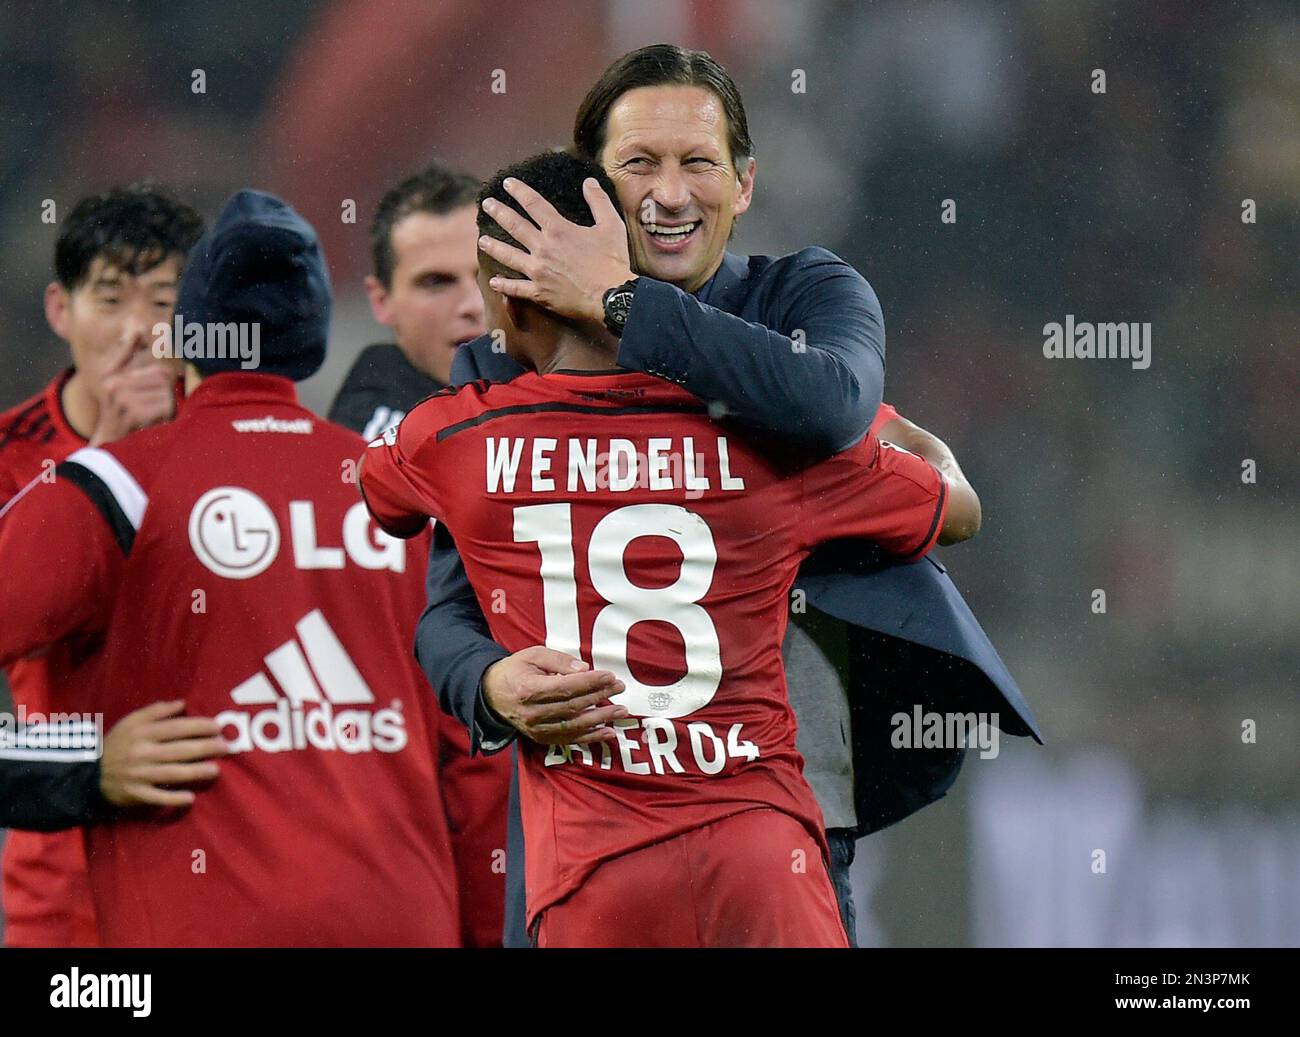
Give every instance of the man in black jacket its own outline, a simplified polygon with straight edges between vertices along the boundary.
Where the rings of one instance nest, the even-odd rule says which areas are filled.
[[[376,322],[391,328],[396,342],[370,345],[357,357],[329,411],[328,418],[372,439],[399,421],[411,406],[447,385],[457,346],[484,333],[483,303],[475,281],[477,266],[475,199],[480,185],[474,177],[447,169],[436,162],[389,190],[378,206],[371,228],[373,273],[365,278],[365,287]]]

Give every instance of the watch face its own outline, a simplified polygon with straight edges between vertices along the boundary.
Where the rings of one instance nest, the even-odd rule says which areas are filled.
[[[621,325],[626,323],[632,305],[633,295],[632,291],[619,291],[611,295],[608,300],[606,306],[607,319]]]
[[[614,295],[610,295],[610,317],[621,325],[628,321],[628,313],[632,312],[632,291],[616,291]]]

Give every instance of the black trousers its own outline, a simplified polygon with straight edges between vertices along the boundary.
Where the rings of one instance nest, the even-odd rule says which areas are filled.
[[[842,919],[851,947],[857,947],[856,932],[856,915],[852,895],[850,871],[855,855],[857,836],[852,829],[827,829],[826,834],[831,854],[830,874],[839,905]]]

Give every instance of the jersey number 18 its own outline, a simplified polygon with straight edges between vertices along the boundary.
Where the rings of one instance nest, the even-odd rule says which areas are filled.
[[[717,692],[722,674],[719,639],[713,621],[699,602],[709,590],[718,556],[711,530],[700,516],[677,505],[641,504],[614,509],[597,522],[588,545],[588,567],[594,591],[606,602],[595,618],[591,638],[593,668],[613,671],[628,688],[617,699],[632,715],[674,718],[689,715],[706,705]],[[547,647],[581,658],[571,507],[568,502],[515,507],[513,531],[514,542],[536,542],[540,552]],[[633,678],[627,660],[628,635],[634,623],[651,620],[669,623],[679,631],[685,646],[686,673],[671,685],[649,686]],[[649,589],[630,582],[623,560],[631,541],[644,536],[661,536],[675,541],[683,556],[678,578],[670,585]]]

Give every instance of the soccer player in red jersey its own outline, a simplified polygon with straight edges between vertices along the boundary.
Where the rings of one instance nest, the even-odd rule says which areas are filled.
[[[209,234],[192,250],[176,304],[188,395],[177,419],[101,448],[78,449],[56,471],[54,483],[37,485],[0,520],[0,663],[80,635],[99,641],[86,709],[102,710],[106,725],[151,701],[182,695],[191,713],[215,714],[230,749],[219,779],[182,812],[116,819],[88,831],[90,874],[101,937],[108,946],[456,946],[459,941],[455,871],[439,779],[439,725],[433,697],[411,658],[409,634],[422,605],[423,573],[410,567],[406,544],[375,531],[350,482],[363,442],[355,433],[317,418],[298,403],[293,383],[318,369],[324,357],[330,307],[328,279],[315,233],[293,210],[268,195],[245,190],[232,198]]]
[[[81,200],[64,219],[55,248],[55,279],[45,290],[45,310],[49,325],[70,347],[73,362],[40,393],[0,415],[0,512],[34,480],[53,479],[55,465],[89,442],[102,444],[172,416],[178,370],[151,354],[153,324],[170,321],[183,261],[204,228],[195,210],[152,188],[138,187],[111,191]],[[11,831],[4,844],[3,897],[6,945],[14,947],[95,946],[97,939],[86,869],[82,831],[77,829],[51,833]],[[50,693],[84,665],[85,645],[67,645],[41,658],[14,661],[6,670],[15,702],[32,712],[48,712],[55,704]]]
[[[869,538],[894,557],[917,557],[966,520],[977,503],[968,487],[953,487],[925,460],[869,436],[826,462],[801,468],[710,418],[703,403],[661,378],[614,369],[603,332],[492,292],[487,280],[502,268],[481,252],[480,278],[490,326],[503,330],[506,350],[531,372],[504,384],[475,383],[425,400],[365,452],[360,485],[373,515],[393,535],[417,535],[433,515],[453,533],[495,639],[512,652],[537,643],[578,657],[619,678],[609,702],[577,700],[585,731],[563,745],[521,744],[521,785],[529,926],[540,946],[847,946],[828,873],[823,819],[801,770],[780,651],[796,567],[817,543],[845,537]],[[582,181],[593,176],[613,198],[613,186],[596,165],[572,156],[547,152],[498,174],[483,193],[519,209],[501,185],[508,176],[527,182],[565,219],[591,225]],[[506,240],[506,233],[484,215],[479,230]]]

